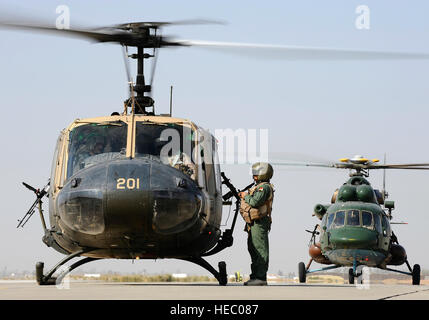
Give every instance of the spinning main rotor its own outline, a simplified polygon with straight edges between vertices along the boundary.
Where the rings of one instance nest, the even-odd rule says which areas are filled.
[[[9,22],[0,16],[0,28],[8,28],[43,32],[66,36],[73,36],[101,43],[116,43],[123,46],[130,92],[130,98],[125,101],[125,105],[131,107],[133,113],[147,114],[154,115],[154,101],[151,96],[153,78],[156,64],[156,50],[165,47],[185,47],[194,46],[220,49],[236,53],[249,55],[253,53],[256,57],[265,59],[270,58],[292,60],[376,60],[399,59],[429,59],[429,54],[425,53],[390,52],[328,48],[304,47],[281,45],[203,41],[174,39],[170,37],[160,36],[160,29],[167,26],[178,25],[217,24],[223,24],[222,22],[206,20],[186,20],[171,22],[133,22],[95,28],[80,28],[58,29],[45,23],[34,23],[27,19]],[[149,84],[146,84],[144,73],[144,61],[150,58],[154,58],[152,65],[152,76]],[[137,60],[137,71],[135,84],[132,80],[128,66],[128,58]],[[136,47],[138,52],[128,55],[128,47]],[[144,49],[152,49],[151,55]]]

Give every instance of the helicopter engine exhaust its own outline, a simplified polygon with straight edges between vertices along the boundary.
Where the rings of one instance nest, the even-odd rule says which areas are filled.
[[[314,214],[312,214],[321,220],[322,220],[323,216],[327,211],[329,207],[329,205],[327,205],[317,204],[314,208]]]

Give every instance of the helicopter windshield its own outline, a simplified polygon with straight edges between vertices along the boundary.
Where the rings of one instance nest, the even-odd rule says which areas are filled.
[[[372,226],[372,213],[367,211],[362,211],[362,226],[367,228],[371,228]]]
[[[156,123],[140,121],[136,123],[136,158],[150,156],[158,158],[164,163],[169,165],[179,170],[188,175],[193,179],[196,179],[196,167],[193,158],[193,152],[195,144],[193,140],[193,133],[191,128],[173,123],[163,124],[165,123],[156,124]]]
[[[380,227],[380,221],[378,215],[374,214],[369,211],[362,211],[360,214],[360,210],[353,209],[346,212],[344,211],[339,211],[335,213],[330,213],[327,218],[327,228],[336,228],[341,227],[345,225],[350,226],[362,227],[370,229],[375,229],[379,231]]]
[[[332,225],[334,227],[339,227],[344,226],[345,218],[345,212],[343,211],[339,211],[335,213],[335,218]]]
[[[70,141],[68,152],[69,153],[67,171],[67,177],[71,176],[80,170],[98,163],[123,157],[125,157],[127,134],[127,124],[121,121],[118,121],[113,124],[107,123],[92,123],[79,126],[72,130],[69,137]]]
[[[349,210],[347,213],[347,225],[350,226],[360,226],[359,215],[359,210]]]

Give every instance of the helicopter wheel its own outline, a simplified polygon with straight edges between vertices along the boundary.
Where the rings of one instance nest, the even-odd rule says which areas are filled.
[[[420,265],[416,264],[413,266],[412,275],[412,284],[415,285],[420,285],[420,276],[421,270]]]
[[[301,283],[305,283],[306,281],[306,268],[304,263],[302,262],[301,261],[298,265],[299,281]]]
[[[219,275],[218,282],[219,280],[219,285],[225,286],[227,284],[228,280],[226,268],[226,263],[223,261],[222,261],[218,263],[219,271]]]
[[[353,268],[350,268],[349,271],[349,284],[354,284],[355,278],[353,270]]]

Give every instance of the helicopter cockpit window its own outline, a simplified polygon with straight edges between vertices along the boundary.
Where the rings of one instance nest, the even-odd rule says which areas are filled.
[[[125,156],[127,136],[127,124],[120,121],[112,123],[92,123],[76,127],[71,131],[69,136],[70,142],[68,152],[67,177],[71,176],[80,170],[91,166],[98,163],[120,158]]]
[[[340,227],[344,226],[345,218],[345,211],[339,211],[337,212],[336,212],[334,221],[333,222],[332,227]]]
[[[329,229],[334,219],[335,215],[335,213],[329,213],[327,220],[327,228]]]
[[[146,122],[142,121],[136,123],[136,158],[149,157],[157,158],[164,163],[169,165],[179,170],[188,175],[193,179],[196,179],[196,167],[192,156],[195,144],[193,140],[193,132],[191,128],[173,123],[164,124],[162,123],[158,124],[151,122]]]
[[[367,211],[362,211],[362,226],[368,228],[372,228],[372,213]]]
[[[347,225],[350,226],[360,226],[359,211],[360,210],[350,210],[348,211],[347,212]]]

